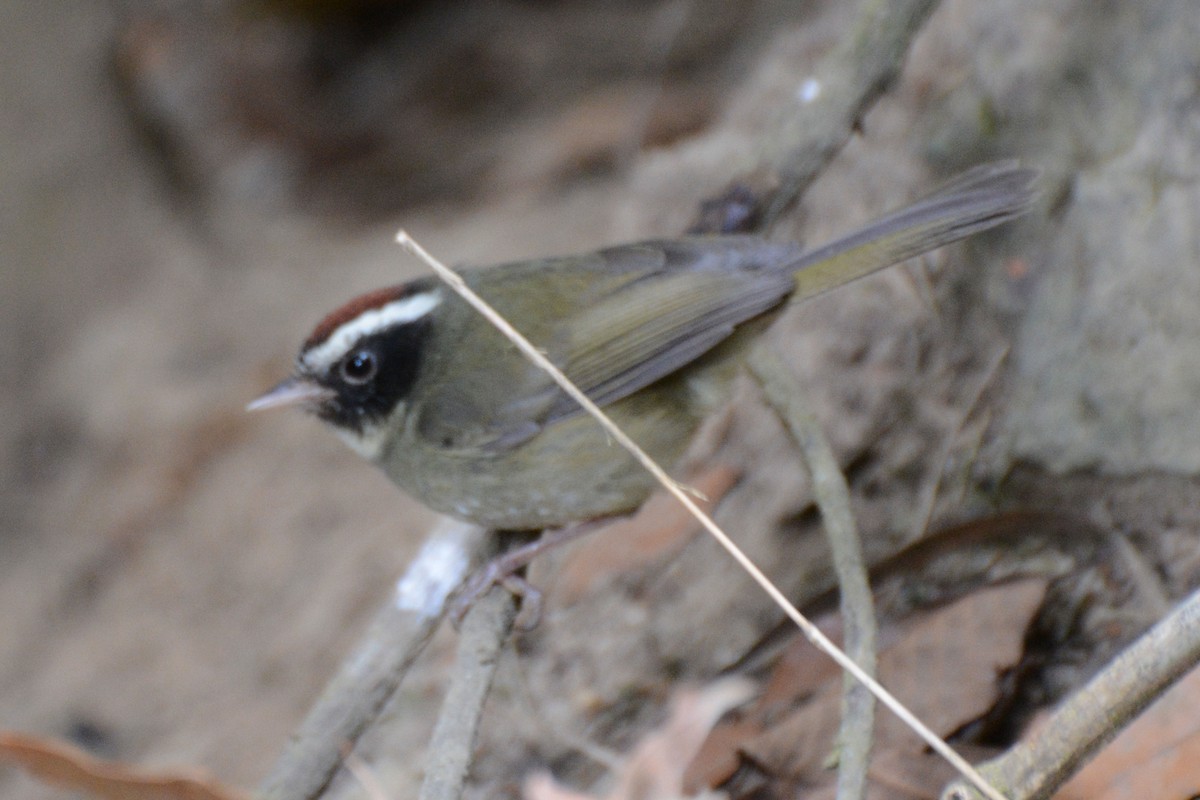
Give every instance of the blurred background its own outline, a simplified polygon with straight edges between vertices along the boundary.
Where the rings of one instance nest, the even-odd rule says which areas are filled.
[[[857,5],[830,1],[439,2],[220,0],[203,4],[128,0],[121,2],[4,3],[0,10],[0,377],[0,726],[68,739],[104,756],[147,764],[202,764],[233,784],[255,784],[435,519],[315,424],[296,415],[245,416],[243,404],[286,373],[299,341],[322,314],[358,293],[420,273],[392,241],[401,226],[449,264],[481,264],[682,232],[701,203],[754,163],[761,133],[848,27]],[[1200,244],[1195,232],[1200,124],[1200,21],[1187,0],[1124,3],[947,0],[918,37],[903,75],[775,237],[820,241],[922,193],[953,171],[990,158],[1017,156],[1046,170],[1043,204],[1033,220],[927,260],[917,274],[893,271],[781,321],[778,338],[848,465],[869,550],[879,555],[944,522],[999,509],[1056,507],[1130,534],[1171,595],[1196,583],[1200,426],[1195,425]],[[771,611],[701,542],[621,576],[620,613],[599,603],[552,618],[510,660],[481,749],[479,797],[515,784],[530,763],[572,764],[555,731],[602,717],[610,734],[677,676],[709,676],[770,627]],[[742,477],[725,510],[785,583],[823,569],[810,508],[805,475],[768,415],[746,402],[719,454]],[[396,704],[383,772],[399,797],[410,793],[454,638],[439,638]],[[69,796],[0,769],[0,795],[18,800]]]

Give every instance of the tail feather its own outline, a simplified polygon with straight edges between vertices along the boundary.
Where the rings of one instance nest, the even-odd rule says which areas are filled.
[[[929,195],[868,225],[859,231],[802,255],[792,266],[797,286],[792,302],[814,296],[881,269],[1004,223],[1028,211],[1037,196],[1036,186],[1039,170],[1021,167],[1013,160],[978,166],[953,179]]]

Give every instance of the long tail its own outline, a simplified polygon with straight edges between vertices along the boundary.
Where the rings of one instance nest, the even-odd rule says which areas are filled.
[[[797,287],[791,298],[793,302],[819,294],[883,268],[1004,223],[1028,211],[1037,194],[1035,187],[1039,170],[1020,167],[1014,160],[981,165],[965,172],[929,195],[842,238],[802,255],[793,266]]]

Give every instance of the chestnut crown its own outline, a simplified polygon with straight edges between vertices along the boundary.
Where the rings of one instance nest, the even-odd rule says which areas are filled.
[[[352,300],[326,316],[304,342],[298,356],[294,375],[252,403],[252,408],[299,403],[346,434],[367,437],[377,429],[409,395],[419,370],[433,312],[442,303],[442,289],[425,280],[369,292]]]

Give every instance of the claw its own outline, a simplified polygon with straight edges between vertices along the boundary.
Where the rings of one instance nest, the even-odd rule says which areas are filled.
[[[467,612],[474,603],[494,586],[501,585],[524,601],[517,626],[520,630],[527,631],[534,629],[540,621],[543,608],[543,594],[519,574],[538,555],[595,530],[611,520],[605,518],[577,524],[560,530],[543,532],[540,538],[511,549],[488,562],[468,579],[450,605],[448,611],[452,625],[458,630]]]

